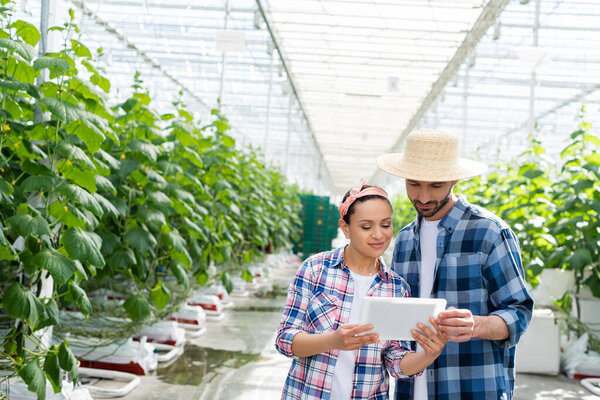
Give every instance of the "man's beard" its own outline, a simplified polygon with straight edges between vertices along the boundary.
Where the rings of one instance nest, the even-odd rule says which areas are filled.
[[[417,206],[417,201],[412,201],[413,205],[420,216],[424,218],[429,218],[433,216],[440,210],[450,201],[452,194],[452,185],[447,194],[440,202],[436,201],[426,203],[426,205],[434,205],[434,207],[430,210],[425,211],[421,211]]]

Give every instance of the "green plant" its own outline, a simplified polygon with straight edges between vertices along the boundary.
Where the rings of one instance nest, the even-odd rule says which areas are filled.
[[[122,103],[109,108],[110,82],[96,66],[91,52],[79,40],[73,12],[65,26],[50,28],[63,34],[63,50],[36,58],[34,48],[40,36],[36,28],[23,21],[11,21],[11,3],[3,0],[0,10],[0,198],[0,289],[4,334],[1,352],[40,400],[45,397],[46,378],[57,392],[62,388],[62,371],[67,371],[77,380],[77,362],[65,341],[50,346],[39,338],[44,328],[54,327],[56,331],[69,331],[72,327],[61,324],[59,309],[79,310],[91,321],[113,316],[124,317],[122,326],[94,334],[105,337],[117,337],[165,315],[182,302],[193,285],[204,284],[210,279],[220,279],[230,291],[232,272],[248,276],[244,264],[263,255],[267,247],[275,249],[291,247],[291,239],[297,234],[299,202],[295,190],[279,172],[266,168],[252,149],[236,149],[226,118],[214,110],[214,121],[201,126],[179,101],[174,104],[174,113],[161,114],[154,110],[138,73],[134,79],[132,96]],[[123,307],[109,308],[87,295],[93,290],[108,287],[119,291],[127,298]],[[44,70],[49,74],[44,83],[36,84],[34,79]],[[50,116],[44,120],[37,119],[36,107]],[[218,268],[207,268],[214,262]]]
[[[561,153],[562,163],[557,181],[553,183],[554,191],[553,202],[558,205],[550,227],[550,232],[556,240],[556,244],[546,259],[546,266],[569,269],[574,271],[577,289],[584,285],[590,289],[594,296],[600,297],[600,222],[598,218],[600,211],[600,138],[591,132],[591,125],[583,120],[586,108],[582,107],[579,128],[571,134],[566,146]]]

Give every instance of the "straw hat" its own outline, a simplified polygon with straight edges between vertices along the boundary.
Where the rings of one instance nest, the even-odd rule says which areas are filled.
[[[412,132],[407,136],[404,153],[385,154],[378,157],[376,161],[377,167],[386,172],[403,178],[420,181],[437,182],[450,181],[469,178],[479,175],[487,171],[487,166],[479,162],[459,157],[459,148],[458,137],[451,133],[439,130],[421,130]]]

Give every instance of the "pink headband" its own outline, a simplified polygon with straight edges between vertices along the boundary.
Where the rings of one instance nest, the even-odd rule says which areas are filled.
[[[341,218],[344,218],[348,210],[352,204],[356,199],[370,195],[375,195],[383,197],[388,200],[388,194],[382,189],[378,187],[370,187],[365,189],[361,191],[361,188],[365,185],[365,181],[362,177],[357,185],[351,190],[349,195],[343,203],[339,206],[339,210]]]

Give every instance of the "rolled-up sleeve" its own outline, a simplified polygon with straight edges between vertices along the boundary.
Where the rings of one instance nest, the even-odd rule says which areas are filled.
[[[508,348],[516,345],[527,328],[532,316],[533,306],[533,301],[526,289],[524,275],[517,238],[510,229],[503,229],[492,247],[483,270],[484,277],[489,293],[489,298],[492,305],[491,315],[497,315],[505,321],[509,331],[509,336],[506,340],[494,341],[499,347]]]
[[[312,270],[310,261],[306,260],[299,268],[289,288],[286,302],[284,307],[282,319],[279,326],[276,338],[275,347],[282,354],[288,357],[293,357],[292,348],[292,341],[297,333],[304,331],[304,319],[306,310],[310,300],[312,284]]]
[[[383,349],[383,359],[385,366],[389,372],[392,377],[397,378],[409,378],[409,376],[404,375],[400,367],[400,363],[402,358],[407,354],[411,352],[408,342],[402,341],[393,340]],[[421,373],[418,374],[413,376],[421,375]]]

